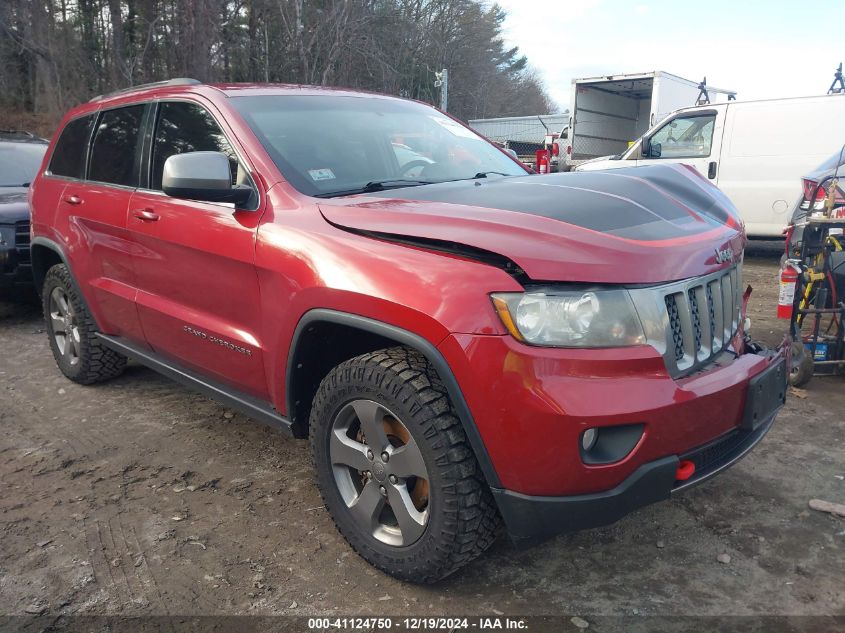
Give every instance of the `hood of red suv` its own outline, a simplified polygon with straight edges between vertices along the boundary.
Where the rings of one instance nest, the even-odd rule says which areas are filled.
[[[664,165],[597,172],[580,172],[539,176],[497,177],[435,184],[322,201],[319,206],[326,220],[338,227],[379,238],[466,254],[465,246],[473,252],[492,253],[514,263],[530,280],[636,284],[664,282],[706,274],[731,265],[741,257],[745,236],[735,208],[723,194],[692,169],[681,165]]]

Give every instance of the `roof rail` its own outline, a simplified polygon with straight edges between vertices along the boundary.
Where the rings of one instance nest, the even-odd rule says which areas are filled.
[[[29,131],[9,129],[0,129],[0,140],[9,141],[13,141],[15,140],[28,142],[33,141],[41,143],[48,143],[46,139],[40,137]]]
[[[202,83],[198,80],[190,78],[173,78],[173,79],[136,85],[114,91],[93,97],[89,102],[93,102],[114,96],[139,90],[158,87],[177,86],[198,85]]]
[[[0,129],[0,134],[9,135],[17,135],[24,136],[32,138],[38,138],[35,134],[29,131],[12,129]]]

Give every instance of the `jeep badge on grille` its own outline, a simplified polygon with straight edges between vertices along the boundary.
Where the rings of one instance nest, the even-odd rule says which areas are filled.
[[[732,248],[728,248],[720,250],[718,249],[715,250],[716,256],[716,263],[723,263],[733,261],[734,257],[734,253]]]

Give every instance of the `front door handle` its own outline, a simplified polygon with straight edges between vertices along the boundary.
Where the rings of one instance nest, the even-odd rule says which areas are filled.
[[[74,206],[78,205],[82,203],[82,199],[78,196],[73,194],[63,197],[64,202]]]
[[[152,210],[148,209],[140,209],[133,211],[133,215],[140,220],[149,222],[154,221],[158,221],[160,216]]]
[[[717,161],[711,161],[708,166],[708,178],[712,180],[716,178],[717,170]]]

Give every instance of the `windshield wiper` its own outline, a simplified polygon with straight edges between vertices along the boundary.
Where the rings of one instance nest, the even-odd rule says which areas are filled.
[[[29,187],[31,183],[29,182],[25,182],[27,183],[17,184],[0,184],[0,187],[11,188],[25,188]]]
[[[490,174],[494,174],[502,176],[511,176],[514,174],[509,174],[497,171],[485,171],[483,172],[479,172],[475,174],[472,178],[473,179],[486,178]]]
[[[385,179],[383,180],[371,181],[367,183],[361,188],[363,192],[380,191],[385,189],[432,184],[432,181],[409,179]]]
[[[515,176],[515,174],[508,174],[503,172],[495,171],[485,171],[483,172],[479,172],[474,175],[475,176],[462,178],[452,179],[444,182],[457,182],[469,180],[474,180],[488,177],[488,174],[494,174],[502,176],[509,177]]]
[[[349,190],[314,194],[316,197],[325,198],[363,193],[368,193],[393,189],[433,184],[433,181],[406,179],[384,179],[380,180],[370,181],[361,187]]]

